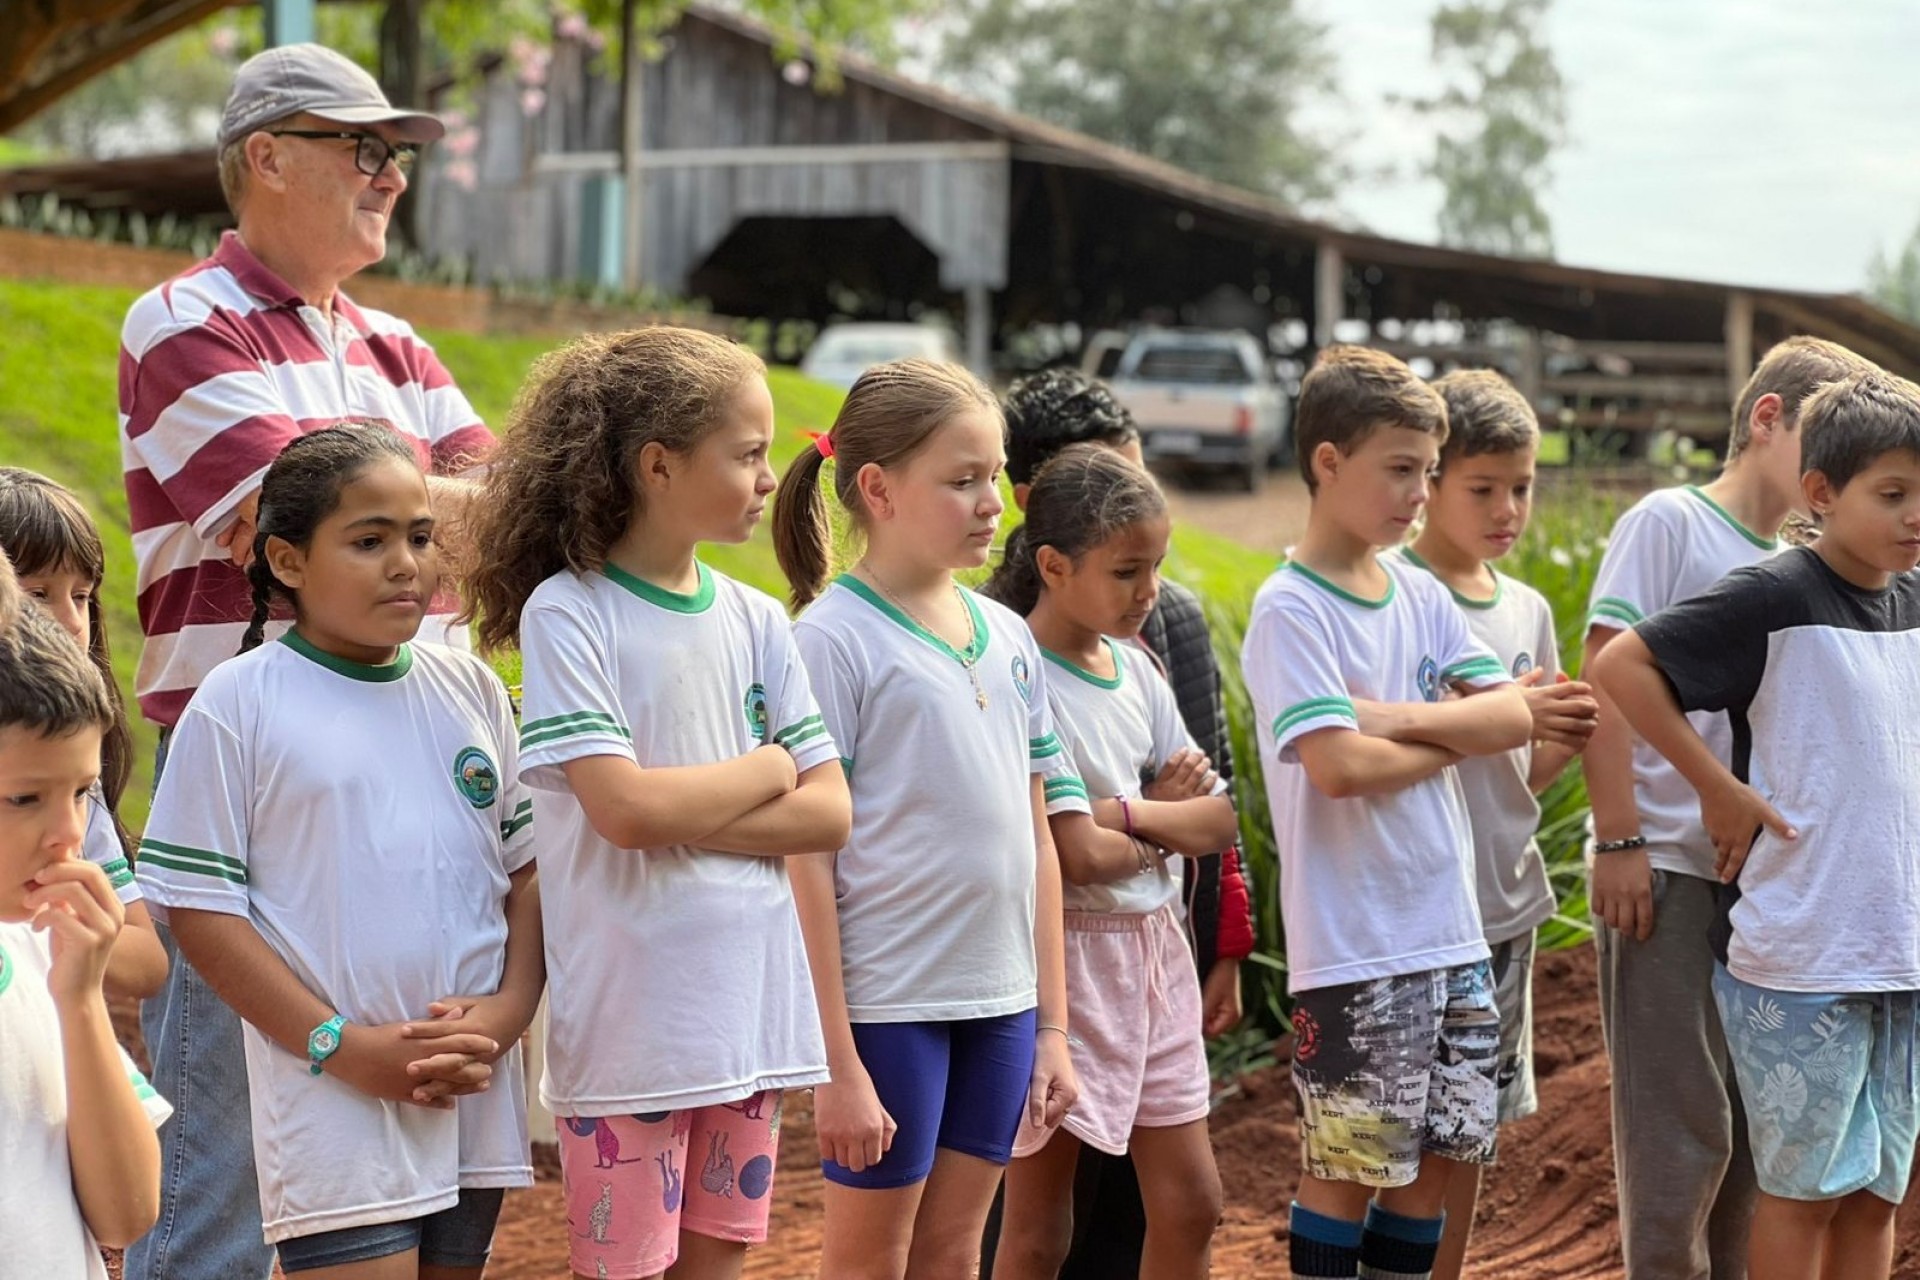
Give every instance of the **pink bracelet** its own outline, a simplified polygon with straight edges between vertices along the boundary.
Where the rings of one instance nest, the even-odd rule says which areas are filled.
[[[1124,795],[1115,796],[1122,809],[1125,834],[1131,838],[1135,835],[1128,798]]]

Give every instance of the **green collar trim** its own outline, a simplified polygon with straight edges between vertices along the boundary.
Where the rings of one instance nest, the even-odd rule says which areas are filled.
[[[399,680],[408,674],[415,659],[410,644],[404,643],[399,646],[396,656],[391,662],[381,665],[363,664],[322,651],[292,629],[282,635],[281,642],[304,658],[347,678],[368,683],[385,683]]]
[[[958,650],[943,638],[927,630],[860,579],[849,573],[843,573],[834,580],[863,599],[897,624],[963,666],[970,666],[978,662],[985,652],[988,644],[988,627],[970,591],[961,588],[959,593],[970,614],[973,631],[973,642],[967,651]]]
[[[1504,590],[1504,577],[1489,566],[1489,572],[1493,577],[1495,588],[1493,596],[1487,599],[1478,599],[1463,594],[1455,589],[1440,576],[1430,563],[1426,562],[1409,544],[1401,548],[1402,555],[1412,564],[1426,571],[1445,586],[1456,603],[1462,607],[1477,610],[1488,610],[1496,606],[1501,600]]]
[[[609,562],[602,569],[604,576],[640,599],[663,609],[689,615],[702,613],[710,607],[717,595],[713,575],[703,563],[695,561],[698,584],[692,593],[676,593],[646,581]]]
[[[0,994],[4,994],[11,984],[14,976],[16,966],[11,956],[4,948],[0,946]]]
[[[1372,609],[1383,609],[1393,600],[1396,589],[1392,574],[1388,572],[1388,586],[1384,595],[1377,600],[1369,599],[1344,589],[1296,561],[1287,561],[1281,567],[1299,574],[1322,589],[1340,599],[1359,606]]]
[[[1102,677],[1084,668],[1052,650],[1042,647],[1042,653],[1045,659],[1082,680],[1103,690],[1115,690],[1120,688],[1124,682],[1125,666],[1117,644],[1111,637],[1101,637],[1113,660],[1115,673],[1111,678]]]
[[[1732,528],[1755,546],[1769,551],[1778,549],[1778,540],[1764,538],[1743,524],[1707,494],[1698,486],[1689,484],[1684,487],[1685,491],[1706,505]]]

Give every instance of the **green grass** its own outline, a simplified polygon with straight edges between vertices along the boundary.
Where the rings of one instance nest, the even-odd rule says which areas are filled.
[[[107,610],[116,663],[128,702],[140,641],[131,585],[134,579],[115,418],[118,332],[135,291],[0,280],[0,331],[7,335],[7,357],[0,366],[0,462],[40,470],[73,487],[99,519],[108,550]],[[1177,530],[1168,571],[1204,595],[1213,623],[1237,764],[1235,795],[1242,819],[1244,855],[1252,876],[1259,948],[1247,972],[1251,1027],[1215,1047],[1223,1072],[1259,1061],[1286,1020],[1284,945],[1277,902],[1275,857],[1248,698],[1239,676],[1239,650],[1252,593],[1273,566],[1272,557],[1200,531]],[[1565,485],[1502,568],[1546,593],[1561,625],[1564,666],[1577,671],[1586,597],[1619,502]],[[554,344],[550,340],[426,332],[485,422],[502,428],[529,364]],[[1561,911],[1542,933],[1544,946],[1569,946],[1588,934],[1579,846],[1587,803],[1577,767],[1543,796],[1542,847],[1561,900]],[[769,375],[780,430],[773,456],[778,468],[831,424],[841,393],[782,368]],[[765,525],[741,547],[710,547],[705,555],[716,568],[780,597],[785,590]],[[137,828],[145,817],[154,733],[136,717],[136,782],[129,788],[126,817]],[[510,656],[500,664],[504,677],[517,680],[518,662]]]

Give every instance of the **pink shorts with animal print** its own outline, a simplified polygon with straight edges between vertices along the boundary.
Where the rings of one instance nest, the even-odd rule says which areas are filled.
[[[559,1150],[570,1232],[570,1264],[575,1275],[622,1280],[638,1280],[660,1274],[678,1258],[681,1230],[721,1240],[756,1243],[766,1240],[783,1094],[771,1089],[739,1101],[686,1110],[594,1117],[561,1117]]]

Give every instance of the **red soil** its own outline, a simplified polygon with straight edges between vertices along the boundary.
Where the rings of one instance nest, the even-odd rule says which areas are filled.
[[[1592,955],[1585,949],[1543,957],[1536,978],[1536,1062],[1542,1111],[1503,1133],[1501,1161],[1486,1176],[1469,1271],[1478,1280],[1597,1280],[1620,1275],[1608,1117],[1607,1072],[1600,1046]],[[1213,1117],[1215,1143],[1227,1196],[1226,1218],[1216,1240],[1213,1273],[1224,1280],[1263,1280],[1286,1275],[1285,1211],[1297,1178],[1297,1107],[1283,1066],[1251,1075]],[[812,1280],[820,1239],[820,1182],[809,1108],[802,1098],[788,1109],[770,1244],[751,1252],[745,1274],[753,1280]],[[558,1280],[566,1275],[566,1224],[557,1181],[546,1175],[532,1191],[509,1193],[488,1280]],[[1896,1277],[1920,1277],[1920,1211],[1902,1212]]]

